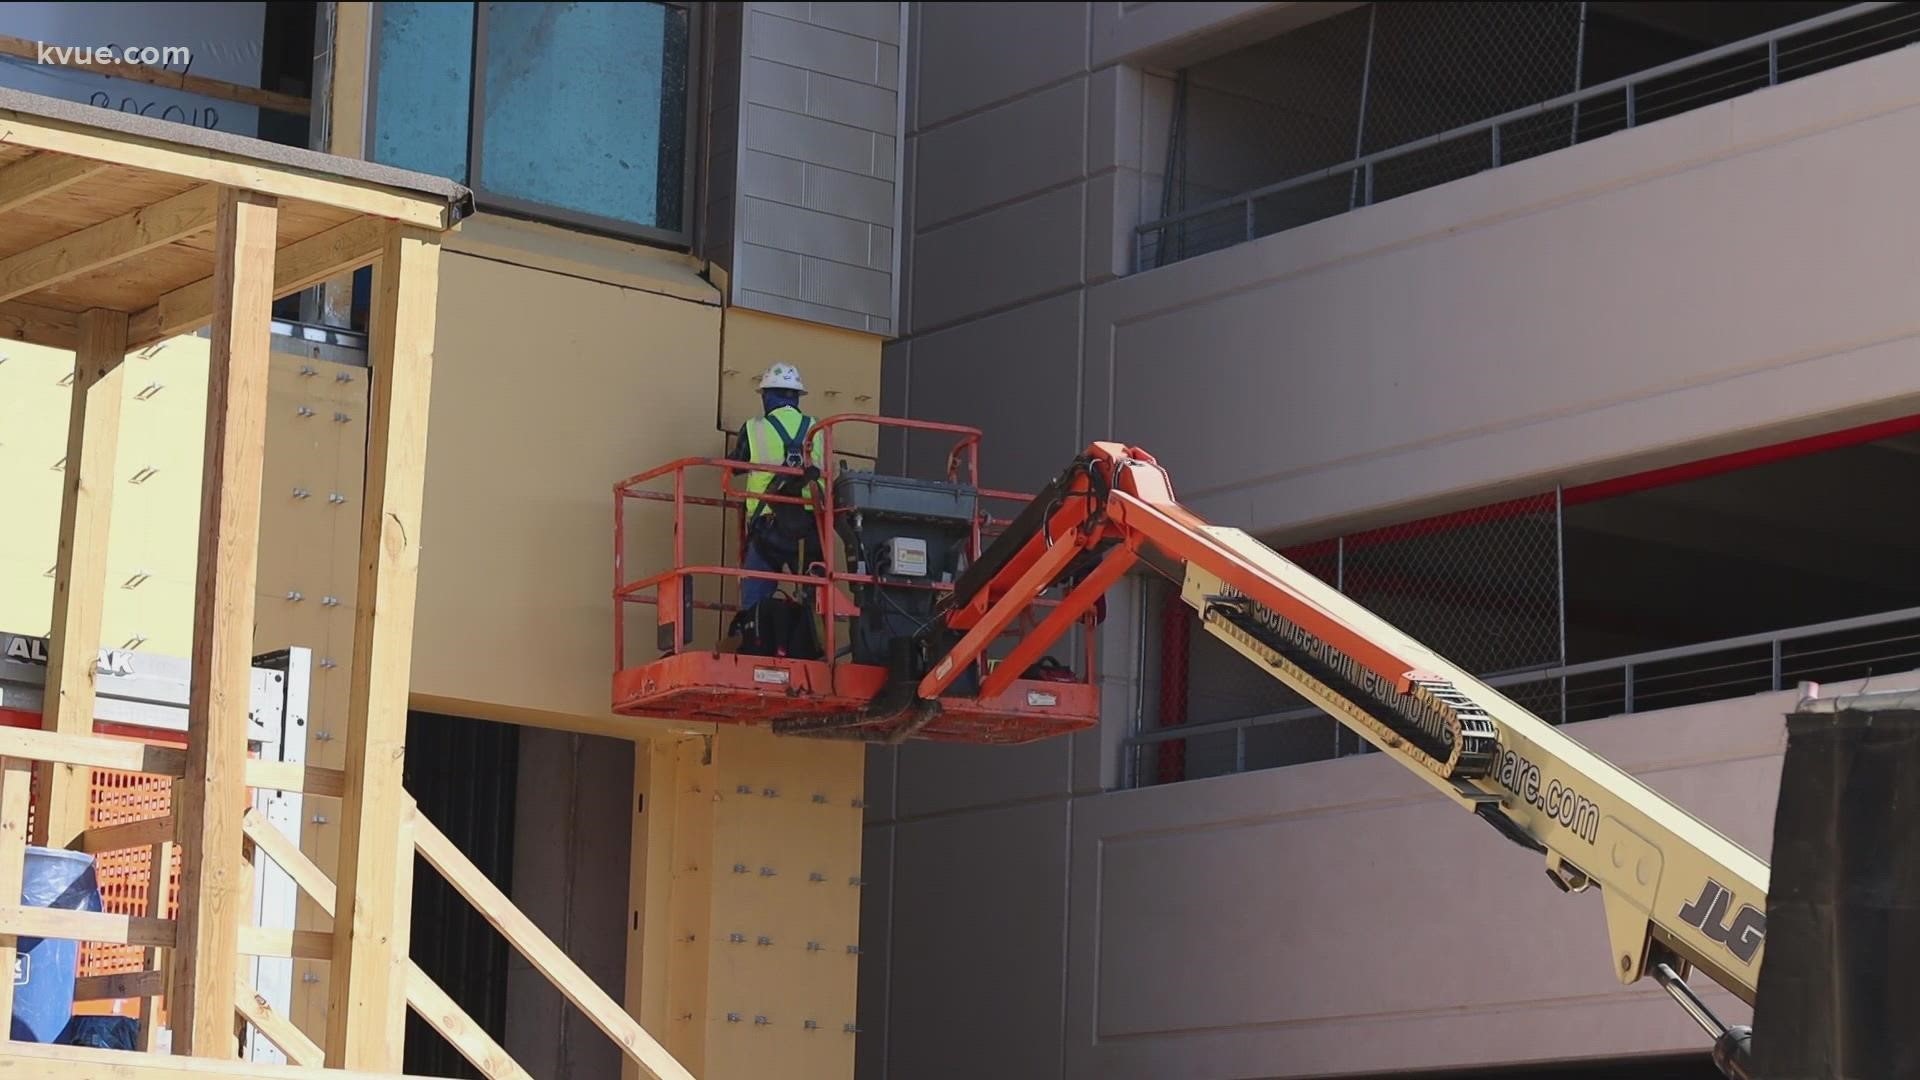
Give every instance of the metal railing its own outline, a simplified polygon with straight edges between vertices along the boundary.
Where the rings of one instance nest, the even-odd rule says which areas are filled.
[[[1920,606],[1585,663],[1503,672],[1480,680],[1550,722],[1565,723],[1704,703],[1786,689],[1802,682],[1831,682],[1920,669]],[[1267,763],[1249,762],[1249,731],[1323,717],[1316,707],[1208,723],[1172,726],[1137,733],[1127,740],[1130,787],[1152,772],[1137,765],[1145,750],[1173,740],[1212,740],[1223,759],[1231,736],[1232,765],[1201,770],[1208,776],[1344,756],[1330,735],[1323,754]]]
[[[1920,40],[1920,6],[1908,3],[1859,3],[1784,27],[1242,193],[1136,226],[1134,261],[1136,272],[1166,265],[1470,175],[1711,104]],[[1333,203],[1308,189],[1343,179]]]

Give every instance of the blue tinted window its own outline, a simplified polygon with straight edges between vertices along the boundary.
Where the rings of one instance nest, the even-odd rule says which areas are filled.
[[[386,3],[378,4],[379,20],[372,158],[383,163],[467,182],[475,9],[473,3]]]
[[[658,4],[553,3],[487,3],[483,49],[484,92],[478,188],[491,195],[645,227],[679,230],[684,142],[687,30],[685,9]]]

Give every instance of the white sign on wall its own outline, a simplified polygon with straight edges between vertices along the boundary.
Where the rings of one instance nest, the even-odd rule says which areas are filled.
[[[134,49],[156,59],[149,66],[254,87],[260,86],[265,12],[264,2],[97,3],[0,2],[0,33],[50,47],[110,48],[117,59]],[[258,134],[258,108],[128,80],[101,76],[84,69],[0,55],[0,86],[250,137]],[[183,47],[188,60],[178,60]]]

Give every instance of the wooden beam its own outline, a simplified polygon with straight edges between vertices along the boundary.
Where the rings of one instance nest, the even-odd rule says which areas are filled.
[[[0,303],[0,337],[56,349],[75,350],[79,343],[78,316],[74,313],[18,301]]]
[[[107,162],[42,152],[0,170],[0,215],[19,209],[38,199],[54,194],[112,167]]]
[[[265,1067],[255,1063],[199,1057],[134,1054],[119,1050],[103,1050],[54,1044],[10,1043],[0,1055],[0,1078],[11,1080],[205,1080],[209,1077],[286,1080],[434,1080],[429,1077],[385,1073],[351,1072],[296,1066]]]
[[[250,758],[245,765],[246,785],[251,788],[302,792],[306,794],[340,798],[345,792],[346,780],[344,771],[307,765],[297,762],[273,762]]]
[[[415,824],[419,853],[537,970],[620,1047],[625,1056],[639,1064],[643,1076],[651,1080],[692,1080],[692,1075],[558,947],[423,815],[417,815]]]
[[[0,725],[0,755],[39,761],[61,762],[107,769],[170,776],[182,776],[186,768],[186,752],[180,749],[94,735],[69,735]]]
[[[276,300],[369,263],[377,257],[384,243],[386,223],[372,218],[357,218],[278,250],[272,294]],[[211,277],[176,288],[160,297],[155,305],[132,316],[129,336],[131,347],[136,349],[197,328],[210,318],[214,283]]]
[[[51,64],[81,73],[127,80],[293,115],[309,115],[312,102],[307,98],[167,69],[116,61],[82,63],[65,53],[43,54],[37,42],[0,34],[0,55],[9,55],[39,64]]]
[[[489,1080],[531,1080],[504,1049],[459,1007],[418,964],[409,961],[405,977],[407,1004]],[[328,917],[334,914],[337,896],[336,886],[307,855],[273,827],[257,810],[248,810],[244,824],[247,836],[285,871]],[[407,857],[412,858],[413,844],[409,835]]]
[[[269,1001],[241,978],[237,983],[235,992],[236,1012],[285,1055],[290,1063],[300,1066],[321,1067],[325,1053],[289,1019],[276,1012]]]
[[[141,847],[154,847],[174,840],[175,819],[170,815],[140,820],[84,831],[77,839],[77,849],[88,854],[97,854]]]
[[[180,889],[180,933],[169,1005],[176,1052],[226,1058],[236,1053],[231,1010],[240,923],[249,897],[242,893],[241,841],[259,531],[267,403],[270,304],[267,296],[274,258],[277,208],[270,197],[223,187],[218,198],[215,291],[193,644],[186,776],[175,808],[185,852]]]
[[[296,883],[329,917],[335,909],[336,887],[310,858],[274,827],[257,809],[249,808],[243,818],[244,833]]]
[[[450,210],[444,199],[301,167],[279,164],[232,152],[185,145],[167,139],[104,131],[81,123],[44,117],[11,109],[0,109],[0,126],[11,145],[109,161],[119,167],[154,171],[206,183],[226,185],[275,197],[319,204],[435,230],[451,227]]]
[[[241,926],[238,931],[236,952],[243,955],[328,960],[334,956],[334,941],[331,932],[248,926]]]
[[[170,948],[176,941],[176,924],[168,920],[90,911],[21,906],[17,904],[0,906],[0,934]]]
[[[165,972],[158,970],[148,969],[135,972],[80,977],[75,980],[74,1001],[114,1000],[146,997],[164,992],[165,984]]]
[[[15,902],[21,897],[24,881],[24,861],[28,838],[28,811],[30,806],[31,764],[25,759],[0,758],[0,897]],[[9,1018],[13,1015],[17,934],[0,934],[0,977],[0,1015]]]
[[[43,716],[44,729],[68,735],[91,735],[95,713],[95,679],[101,640],[115,467],[121,421],[128,322],[126,313],[94,308],[81,316],[70,407]],[[92,768],[61,763],[44,764],[36,791],[35,840],[44,846],[68,848],[86,827]]]
[[[0,259],[0,301],[10,300],[108,266],[212,227],[214,218],[216,188],[204,185]]]
[[[374,276],[369,355],[372,376],[352,672],[345,751],[347,789],[343,799],[337,872],[339,912],[333,923],[338,942],[329,987],[329,1066],[396,1070],[401,1067],[400,1049],[386,1037],[396,1012],[404,1012],[404,947],[408,909],[395,890],[394,877],[403,857],[392,824],[400,818],[405,797],[402,776],[421,527],[421,514],[440,250],[436,235],[397,225],[391,228]]]
[[[407,997],[411,1007],[467,1061],[488,1080],[531,1080],[530,1075],[430,977],[415,963],[409,962],[406,975]]]
[[[154,1052],[160,1027],[159,1014],[168,983],[168,954],[151,947],[145,950],[145,966],[157,976],[157,985],[141,996],[139,1017],[136,1032],[136,1049],[144,1053]],[[150,852],[149,879],[146,913],[150,918],[162,918],[168,914],[175,846],[171,841],[154,844]],[[177,806],[180,782],[175,780],[170,805]]]

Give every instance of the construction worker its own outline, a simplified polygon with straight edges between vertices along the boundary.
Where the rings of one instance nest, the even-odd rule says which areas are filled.
[[[742,565],[746,569],[800,574],[826,558],[814,513],[816,484],[802,484],[793,476],[757,471],[744,472],[746,493],[746,542]],[[801,468],[820,465],[821,436],[814,418],[801,411],[799,400],[807,392],[797,367],[786,363],[773,363],[759,381],[763,414],[743,423],[729,457],[734,461]],[[740,634],[751,624],[759,604],[774,593],[782,583],[760,578],[743,578],[740,609],[731,631]],[[806,504],[771,502],[755,497],[771,490],[776,494],[805,494]],[[796,600],[810,604],[812,590],[787,589]]]

